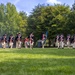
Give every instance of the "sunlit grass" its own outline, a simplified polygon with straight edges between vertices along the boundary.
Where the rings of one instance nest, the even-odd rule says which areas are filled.
[[[22,48],[23,49],[18,49],[12,48],[14,49],[10,49],[6,48],[8,49],[0,49],[0,75],[75,75],[75,63],[74,65],[75,61],[75,50],[73,49],[66,49],[68,48],[63,49],[49,48],[42,49],[40,48],[34,48],[33,50]]]

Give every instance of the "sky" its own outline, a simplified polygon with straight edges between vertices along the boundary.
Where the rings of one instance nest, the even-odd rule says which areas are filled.
[[[65,4],[70,6],[71,7],[74,2],[74,0],[0,0],[0,4],[3,3],[3,4],[7,4],[9,2],[15,5],[18,12],[21,11],[23,11],[27,13],[27,15],[31,14],[29,13],[32,12],[33,8],[35,8],[35,6],[37,6],[39,4],[48,4],[53,5],[54,3],[57,4],[64,4],[65,2]]]

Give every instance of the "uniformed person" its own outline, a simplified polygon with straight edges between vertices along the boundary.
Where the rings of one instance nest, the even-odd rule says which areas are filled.
[[[60,38],[60,48],[64,48],[64,37],[61,33],[59,40]]]
[[[10,35],[8,40],[9,46],[9,48],[13,48],[14,40],[14,39],[13,35]]]
[[[75,48],[75,34],[73,37],[73,48]]]
[[[59,35],[57,35],[55,39],[56,45],[58,48],[60,47],[59,42],[60,44]]]
[[[30,35],[30,49],[33,49],[34,42],[34,38],[33,31]]]
[[[71,37],[69,33],[67,36],[67,41],[66,39],[67,45],[68,49],[70,46],[71,41]]]
[[[22,36],[20,32],[19,32],[16,37],[15,39],[16,41],[16,48],[21,48],[22,40]]]
[[[7,35],[5,33],[2,37],[1,41],[2,47],[2,48],[6,48],[7,39]]]

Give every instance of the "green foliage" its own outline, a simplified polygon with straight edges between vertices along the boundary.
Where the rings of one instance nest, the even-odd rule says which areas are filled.
[[[22,14],[24,15],[19,14],[16,9],[16,8],[13,4],[9,3],[5,4],[7,5],[1,4],[0,5],[0,33],[1,35],[5,34],[5,33],[9,35],[12,34],[16,35],[17,32],[25,33],[23,34],[25,37],[26,33],[25,35],[26,30],[25,32],[26,28],[24,27],[27,26],[27,17],[25,13]],[[22,13],[21,11],[20,13]],[[24,18],[24,16],[25,16],[25,17]]]
[[[74,4],[72,6],[71,11],[68,16],[67,23],[66,27],[67,27],[69,33],[70,31],[70,34],[75,34],[75,20],[74,22],[75,18],[75,15],[74,17],[75,13],[75,1]]]
[[[0,35],[3,35],[5,33],[9,35],[12,34],[16,35],[17,32],[21,32],[23,36],[23,37],[28,36],[29,36],[30,33],[33,32],[36,38],[35,41],[39,39],[41,39],[41,35],[42,33],[46,33],[47,30],[48,32],[48,40],[53,39],[54,39],[57,34],[65,34],[63,35],[71,34],[75,34],[74,31],[75,33],[75,20],[74,22],[75,18],[74,16],[75,14],[75,3],[73,4],[72,9],[67,5],[63,4],[64,5],[60,4],[55,4],[54,6],[42,4],[39,4],[36,6],[35,7],[32,11],[30,15],[28,17],[27,14],[23,11],[17,12],[15,5],[14,5],[10,3],[5,4],[7,5],[1,4],[0,5]]]
[[[37,35],[41,36],[41,33],[45,33],[46,31],[50,32],[48,34],[48,39],[53,39],[57,34],[61,34],[61,33],[65,34],[66,30],[65,32],[66,28],[66,27],[68,16],[69,12],[70,14],[70,10],[69,6],[63,5],[56,4],[58,5],[51,6],[47,5],[49,6],[41,5],[37,5],[33,10],[30,16],[29,15],[28,23],[28,27],[31,33],[31,31],[33,31],[35,35],[35,36],[39,36]],[[38,40],[40,37],[37,37]]]
[[[26,36],[26,32],[27,26],[28,25],[27,20],[28,18],[26,13],[22,11],[22,12],[19,13],[20,17],[21,17],[20,24],[20,29],[23,36]]]

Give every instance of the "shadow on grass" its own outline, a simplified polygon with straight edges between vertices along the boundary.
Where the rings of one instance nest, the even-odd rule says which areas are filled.
[[[44,54],[51,55],[55,55],[68,56],[75,56],[75,50],[73,49],[64,49],[50,48],[44,48],[46,49],[38,48],[34,48],[33,50],[29,49],[21,48],[23,49],[19,49],[13,48],[14,49],[5,48],[7,49],[2,49],[1,48],[0,53],[14,53],[25,54],[29,53],[27,54]]]
[[[15,59],[11,59],[1,62],[0,63],[0,75],[75,75],[75,64],[72,63],[75,63],[75,60],[73,59],[22,59],[24,58],[20,59],[19,58],[17,59],[16,57]]]

